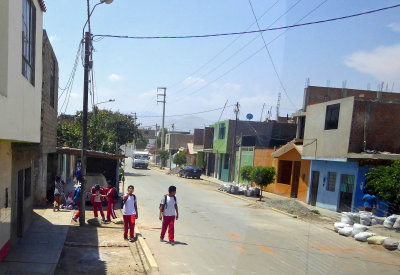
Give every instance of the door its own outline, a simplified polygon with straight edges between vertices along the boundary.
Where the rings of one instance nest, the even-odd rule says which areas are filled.
[[[310,203],[313,207],[314,206],[316,205],[318,190],[319,180],[320,172],[318,171],[312,171],[311,188],[310,199]]]
[[[353,175],[347,175],[343,174],[341,177],[340,194],[339,208],[339,212],[346,212],[351,211],[352,202],[354,186],[355,176]]]
[[[298,194],[299,181],[300,175],[301,162],[297,161],[294,162],[294,163],[292,175],[292,180],[291,193],[291,197],[293,198],[297,198]]]
[[[24,195],[23,191],[24,179],[24,172],[25,171],[21,170],[19,171],[18,172],[18,181],[17,200],[17,237],[22,237],[23,229],[23,205]]]

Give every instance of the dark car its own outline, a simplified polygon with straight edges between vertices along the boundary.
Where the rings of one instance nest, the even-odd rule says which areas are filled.
[[[201,169],[196,166],[186,166],[179,171],[179,176],[182,177],[188,178],[189,177],[200,179],[201,173],[202,173]]]

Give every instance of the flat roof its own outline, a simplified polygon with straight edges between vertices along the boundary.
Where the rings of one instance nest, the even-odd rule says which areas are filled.
[[[125,155],[121,155],[113,154],[105,152],[91,150],[87,150],[87,156],[103,158],[114,159],[116,160],[125,158],[126,157]],[[81,155],[82,151],[81,149],[64,147],[57,147],[57,153],[64,154],[77,155]]]

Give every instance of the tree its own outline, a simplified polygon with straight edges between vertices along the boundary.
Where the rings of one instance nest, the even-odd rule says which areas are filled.
[[[179,166],[182,166],[186,164],[187,162],[187,158],[186,154],[182,151],[181,151],[176,154],[175,155],[173,159],[173,163],[174,163]]]
[[[371,168],[367,174],[366,172],[366,179],[367,181],[366,188],[371,190],[380,200],[388,202],[390,204],[389,211],[394,213],[400,211],[400,160],[395,160],[391,165],[385,166],[379,166],[375,168]]]
[[[130,142],[141,136],[138,130],[138,125],[134,123],[134,119],[132,115],[127,115],[109,110],[98,110],[95,106],[93,111],[88,113],[88,149],[90,150],[103,151],[111,153],[120,153],[119,146]],[[77,112],[73,119],[67,121],[59,120],[57,126],[57,145],[76,148],[81,148],[82,130],[82,112]]]
[[[147,138],[143,136],[139,136],[139,137],[135,139],[135,143],[136,149],[145,149],[148,144],[149,141],[148,138]]]
[[[165,150],[159,150],[159,154],[161,161],[161,167],[165,166],[166,159],[167,161],[169,157],[169,152]]]
[[[249,165],[241,167],[240,174],[241,179],[247,182],[250,182],[252,180],[250,174],[251,176],[251,172],[253,168],[253,166],[250,166]]]
[[[258,166],[254,167],[253,167],[250,174],[251,180],[261,187],[267,186],[273,182],[276,172],[275,173],[275,168],[271,167],[267,167]],[[260,198],[260,202],[262,198],[262,188],[260,188],[260,193],[261,191]]]

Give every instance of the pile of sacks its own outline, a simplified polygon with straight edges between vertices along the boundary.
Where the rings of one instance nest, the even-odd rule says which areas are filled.
[[[383,224],[385,228],[392,229],[400,230],[400,215],[392,215],[388,217],[387,217],[384,222]]]
[[[372,213],[366,212],[355,213],[343,212],[341,218],[341,222],[334,223],[334,230],[341,235],[346,236],[351,236],[358,241],[363,242],[367,242],[370,244],[374,244],[383,245],[386,249],[390,250],[394,250],[399,249],[400,251],[399,241],[394,239],[383,236],[376,236],[376,234],[371,232],[367,232],[370,228],[367,226],[378,224],[383,224],[387,228],[394,228],[397,224],[398,220],[400,225],[399,215],[393,215],[385,219],[373,216]]]
[[[222,184],[219,189],[221,191],[223,191],[231,194],[240,195],[244,195],[250,197],[256,197],[260,195],[260,189],[256,187],[250,187],[247,185],[242,185],[226,184]]]

